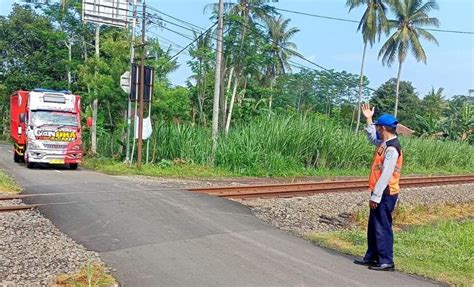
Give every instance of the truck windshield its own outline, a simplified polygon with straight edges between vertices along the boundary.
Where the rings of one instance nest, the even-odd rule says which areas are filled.
[[[36,111],[31,113],[31,123],[36,126],[50,125],[57,126],[78,126],[77,117],[76,115],[71,113],[65,112],[39,111]]]

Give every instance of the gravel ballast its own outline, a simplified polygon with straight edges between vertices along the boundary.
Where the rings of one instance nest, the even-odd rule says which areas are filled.
[[[73,273],[89,263],[103,264],[97,253],[89,251],[58,230],[49,220],[45,218],[36,210],[21,211],[0,213],[0,286],[48,286],[52,284],[55,277],[61,273]],[[279,228],[301,236],[309,232],[322,232],[338,230],[349,227],[353,224],[352,215],[361,210],[368,210],[368,204],[369,196],[368,192],[340,192],[313,195],[306,197],[245,200],[241,202],[249,207],[257,217]],[[399,199],[400,205],[409,206],[448,203],[461,203],[474,202],[474,184],[402,189]],[[167,179],[161,179],[160,185],[171,188],[185,188],[191,186],[233,185],[249,184],[233,180],[229,182]],[[156,180],[142,177],[126,177],[139,184],[156,184]],[[0,206],[23,204],[18,200],[0,201]]]
[[[368,210],[369,192],[342,192],[338,193],[329,193],[321,194],[305,197],[246,200],[241,202],[250,207],[253,213],[259,218],[281,229],[286,230],[301,236],[309,232],[323,232],[339,230],[350,227],[353,221],[351,216],[355,213],[362,210]],[[404,206],[427,205],[433,205],[445,203],[463,203],[474,202],[474,184],[465,184],[463,185],[456,185],[403,189],[400,194],[399,199],[399,204]]]
[[[75,273],[82,267],[89,263],[103,264],[96,252],[89,251],[58,230],[49,220],[45,218],[36,210],[25,210],[27,211],[4,212],[0,214],[0,286],[50,286],[56,276],[61,273]],[[21,204],[19,200],[0,201],[0,206],[8,206]]]

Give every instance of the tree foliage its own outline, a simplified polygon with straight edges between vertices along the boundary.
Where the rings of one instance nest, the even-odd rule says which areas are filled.
[[[99,102],[98,137],[119,138],[119,144],[124,145],[127,104],[127,94],[122,91],[119,85],[120,76],[130,68],[130,33],[126,30],[103,26],[100,30],[100,55],[95,57],[95,25],[81,22],[81,0],[69,0],[65,2],[50,1],[43,5],[14,5],[10,15],[0,18],[0,108],[2,127],[8,127],[8,100],[10,93],[16,90],[40,87],[55,89],[69,89],[82,96],[86,115],[94,98]],[[312,114],[331,119],[346,127],[356,126],[357,118],[359,76],[346,71],[320,70],[302,66],[293,61],[300,56],[293,38],[300,30],[291,26],[291,21],[279,14],[269,0],[239,0],[226,3],[222,89],[223,112],[226,120],[241,126],[265,115],[282,114]],[[151,37],[147,40],[147,64],[155,69],[155,86],[151,111],[154,122],[189,123],[207,128],[211,117],[215,70],[215,33],[211,31],[203,34],[194,33],[194,42],[188,49],[190,60],[184,63],[192,70],[185,87],[173,86],[168,75],[178,68],[178,59],[172,56],[172,47],[164,45],[159,39]],[[399,89],[400,99],[400,121],[421,136],[473,142],[473,99],[463,96],[449,98],[441,88],[432,90],[422,98],[410,82],[401,80]],[[347,2],[351,10],[361,5],[367,7],[359,26],[366,42],[373,44],[377,36],[383,35],[389,22],[385,20],[387,7],[396,13],[398,26],[381,51],[381,56],[386,64],[397,58],[402,60],[410,49],[420,61],[426,59],[417,38],[433,40],[423,26],[437,24],[437,20],[426,15],[436,4],[419,0],[394,1],[364,0],[351,0]],[[392,111],[396,101],[397,79],[390,79],[373,93],[366,89],[362,90],[360,101],[369,101],[377,107],[377,114]],[[111,154],[123,155],[122,151],[113,149],[114,143],[110,143]],[[362,86],[369,86],[369,78],[362,76]],[[215,16],[210,5],[211,17]]]

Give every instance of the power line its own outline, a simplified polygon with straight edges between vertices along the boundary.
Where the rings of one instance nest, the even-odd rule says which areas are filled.
[[[197,33],[201,33],[204,29],[200,30],[196,30],[180,25],[170,21],[166,20],[162,18],[158,18],[159,21],[163,21],[164,22],[186,30]]]
[[[182,33],[169,28],[165,26],[163,26],[156,22],[152,21],[149,21],[153,24],[157,25],[158,27],[166,30],[176,34],[189,40],[195,40],[190,36]]]
[[[175,23],[164,19],[158,16],[149,14],[151,15],[149,16],[153,16],[153,18],[159,21],[162,21],[167,23],[181,28],[191,32],[199,34],[206,29],[196,30],[192,29]],[[166,28],[166,26],[161,25],[158,23],[151,21],[154,24],[158,25],[158,26],[175,33],[180,33],[176,31],[168,28]],[[217,41],[217,38],[211,34],[210,37],[212,39]],[[179,22],[179,19],[174,17],[174,19],[178,19]],[[188,37],[189,40],[193,40],[191,39]]]
[[[316,71],[320,71],[314,68],[303,65],[294,61],[289,60],[288,63],[289,61],[290,66],[292,66],[296,68],[303,69],[311,70]],[[360,84],[357,82],[350,82],[346,79],[342,78],[339,78],[339,79],[347,84],[348,83],[354,84],[358,86]],[[376,90],[372,88],[367,86],[362,86],[367,90],[369,90],[373,92],[376,92]],[[332,72],[330,69],[328,72]],[[336,74],[335,74],[336,76],[338,75]]]
[[[261,31],[256,30],[255,28],[251,26],[246,23],[243,23],[238,20],[234,20],[234,21],[258,34],[266,40],[279,47],[289,52],[294,56],[299,58],[323,70],[331,73],[333,71],[332,70],[325,67],[314,62],[299,54],[299,53],[295,54],[293,50],[287,48],[277,43],[267,35],[262,35]],[[375,91],[375,90],[369,87],[364,85],[363,87],[370,90]],[[348,83],[347,79],[338,77],[342,80],[342,81]],[[360,84],[355,82],[352,84],[356,84],[358,85]],[[336,74],[336,77],[340,76]]]
[[[153,7],[148,7],[152,10],[156,12],[166,16],[170,18],[180,22],[188,25],[192,27],[194,27],[202,31],[205,30],[205,29],[192,23],[186,21],[173,16],[159,10]]]
[[[199,40],[207,33],[213,29],[218,23],[217,21],[205,31],[203,32],[191,42],[177,53],[168,60],[169,63],[171,61],[180,54],[187,49],[192,45]]]
[[[196,29],[185,27],[165,19],[155,14],[149,14],[151,17],[158,21],[162,21],[170,24],[193,32],[200,33],[206,29],[192,23],[176,17],[158,10],[157,8],[151,7],[150,9],[154,11],[164,15],[179,22],[187,24],[189,26],[196,28]],[[217,37],[210,35],[211,39],[213,39],[217,41]],[[228,32],[229,29],[230,31],[230,26],[225,32],[224,30],[224,34]],[[225,13],[224,15],[224,19],[226,19],[227,15]],[[157,24],[159,23],[154,23]]]
[[[274,40],[267,36],[262,34],[261,31],[257,30],[252,26],[249,26],[248,23],[243,23],[237,20],[232,20],[239,24],[245,26],[249,29],[255,32],[269,42],[278,46],[286,51],[293,52],[293,51],[274,42]],[[329,69],[312,61],[301,55],[292,53],[292,55],[297,57],[319,68],[328,72],[333,72]],[[166,20],[166,22],[190,31],[197,32],[194,30],[175,23]],[[167,28],[163,26],[159,26],[165,29],[189,39],[189,38],[182,34],[171,29]],[[367,86],[363,86],[364,88],[372,91],[376,91],[376,90]],[[172,17],[178,21],[184,22],[192,24],[188,22],[175,17]],[[347,79],[343,78],[336,74],[336,77],[339,77],[343,81],[347,83]],[[204,32],[197,38],[199,38],[204,34],[208,32]],[[158,23],[152,21],[152,23],[159,25]],[[159,18],[157,18],[162,21],[165,19]],[[305,68],[316,70],[312,68],[307,67]],[[360,84],[355,82],[351,84]],[[216,39],[212,35],[211,38]]]
[[[359,23],[359,21],[350,19],[340,18],[321,15],[291,10],[284,9],[280,8],[275,8],[275,10],[280,11],[307,16],[331,20],[346,22],[355,23]],[[439,29],[429,28],[425,28],[425,30],[439,32],[447,33],[468,34],[474,35],[474,32],[470,31],[449,30]]]
[[[154,19],[158,21],[162,21],[181,28],[186,30],[188,31],[190,31],[200,34],[206,29],[198,30],[191,29],[175,23],[164,19],[158,16],[154,15],[152,15]],[[158,26],[158,27],[163,28],[167,30],[185,37],[190,40],[194,40],[187,35],[186,35],[166,27],[166,26],[161,25],[161,24],[154,21],[150,20],[150,22]],[[211,34],[210,37],[212,39],[217,40],[217,38]]]
[[[449,33],[466,34],[474,35],[474,32],[469,31],[465,31],[449,30],[439,29],[429,28],[424,29],[426,30],[438,32]]]
[[[166,44],[169,44],[175,47],[172,47],[172,49],[178,51],[183,48],[183,46],[176,43],[160,35],[159,34],[152,31],[146,31],[149,33],[153,35],[158,38],[160,43],[163,42]],[[176,49],[177,48],[179,49]]]
[[[296,14],[308,16],[325,19],[340,21],[345,22],[355,23],[359,23],[359,21],[348,19],[333,17],[321,15],[314,14],[303,12],[288,10],[280,8],[273,8],[278,11],[282,11],[291,13]]]
[[[296,56],[305,61],[321,69],[331,73],[332,72],[331,70],[320,65],[304,57],[297,55]],[[375,92],[376,90],[372,88],[365,85],[363,85],[364,88],[372,91]],[[358,85],[360,84],[356,82],[355,82],[353,82],[357,84]],[[346,79],[342,79],[345,81],[346,81]],[[282,48],[286,49],[283,47],[282,47]]]
[[[183,46],[171,40],[169,40],[169,39],[158,34],[151,31],[149,31],[160,39],[164,41],[168,42],[168,43],[173,45],[180,49],[184,47]]]
[[[319,68],[328,72],[332,73],[332,70],[325,67],[314,62],[299,54],[294,54],[292,50],[282,46],[277,43],[272,39],[266,35],[262,35],[261,31],[257,30],[253,27],[248,25],[247,23],[243,23],[238,20],[232,20],[239,24],[245,26],[249,29],[255,32],[269,42],[278,46],[283,49],[292,53],[292,55],[297,57]],[[179,27],[190,31],[197,32],[197,31],[169,21],[163,19],[160,16],[157,20],[166,22]],[[217,23],[217,22],[203,33],[192,42],[185,48],[181,52],[185,50],[195,42],[201,37],[213,28]],[[187,36],[173,30],[160,25],[160,27],[187,38],[190,39]],[[169,15],[168,17],[175,19],[177,21],[184,22],[196,26],[191,23]],[[342,78],[337,74],[335,75],[344,82],[348,83],[346,78]],[[373,91],[377,91],[374,89],[364,85],[363,88]],[[351,83],[359,85],[358,81]],[[314,68],[305,67],[305,68],[315,70]],[[159,25],[158,23],[151,21],[153,23]],[[216,39],[212,35],[211,38]],[[153,10],[159,10],[151,8]]]
[[[331,73],[333,71],[315,62],[308,59],[302,55],[298,54],[300,53],[295,54],[293,50],[287,48],[277,43],[267,35],[262,35],[261,31],[256,30],[255,28],[245,23],[243,23],[238,20],[234,20],[234,21],[258,34],[266,40],[286,51],[290,52],[291,55],[299,58],[306,62],[307,62],[323,70]],[[365,85],[363,85],[363,87],[372,91],[376,91],[376,90]],[[347,79],[338,77],[342,80],[347,83]],[[358,81],[353,83],[359,85]],[[256,25],[261,25],[262,27],[261,23]],[[338,76],[337,73],[336,76]]]

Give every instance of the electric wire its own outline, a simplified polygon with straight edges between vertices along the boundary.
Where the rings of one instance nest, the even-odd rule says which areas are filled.
[[[304,12],[291,10],[280,8],[274,8],[275,10],[301,15],[331,20],[346,22],[355,23],[360,23],[357,20],[341,18],[315,14]],[[447,33],[466,34],[474,35],[474,31],[472,31],[449,30],[432,28],[424,28],[424,30],[439,32]]]

